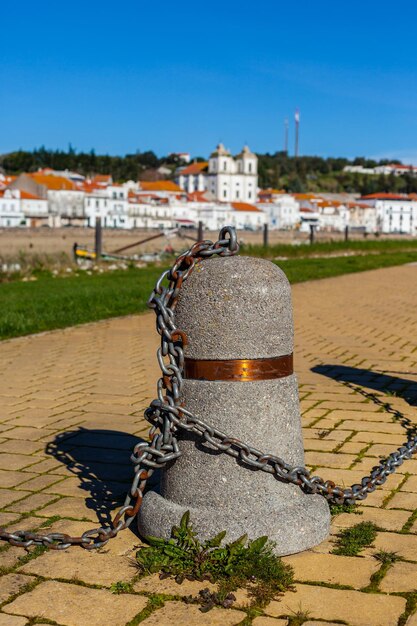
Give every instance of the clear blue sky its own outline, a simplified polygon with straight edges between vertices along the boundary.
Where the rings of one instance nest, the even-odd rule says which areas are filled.
[[[391,157],[417,162],[417,41],[414,30],[417,19],[417,2],[409,0],[399,3],[371,0],[345,2],[302,0],[285,2],[281,0],[188,2],[128,0],[117,2],[88,0],[63,3],[46,0],[42,2],[10,2],[3,8],[0,42],[0,153],[20,148],[29,149],[43,145],[50,148],[66,148],[70,142],[77,149],[116,154],[152,149],[159,155],[174,151],[189,151],[194,155],[206,155],[219,140],[236,152],[245,141],[257,152],[274,151],[283,147],[283,119],[290,117],[290,148],[293,149],[293,115],[297,105],[301,113],[300,150],[302,154]]]

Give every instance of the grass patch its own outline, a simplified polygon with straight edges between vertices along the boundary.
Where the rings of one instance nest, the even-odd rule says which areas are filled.
[[[133,591],[133,586],[132,582],[117,581],[117,582],[111,584],[110,589],[111,593],[116,594],[121,594],[132,593]]]
[[[76,275],[55,278],[41,273],[35,282],[26,282],[18,281],[0,284],[0,297],[2,305],[0,309],[0,339],[4,339],[49,330],[67,327],[117,316],[143,312],[146,308],[146,303],[157,279],[163,270],[159,267],[151,266],[145,268],[132,268],[101,273]],[[417,260],[417,245],[416,250],[409,252],[396,252],[347,257],[325,258],[294,258],[276,263],[286,272],[291,283],[299,282],[403,264]]]
[[[304,281],[338,276],[349,273],[353,273],[399,265],[410,262],[417,261],[417,248],[416,251],[405,252],[385,253],[370,255],[344,257],[324,258],[298,258],[280,261],[275,262],[286,274],[291,284]]]
[[[365,548],[371,546],[376,537],[378,529],[376,525],[371,522],[361,522],[361,523],[341,531],[337,536],[337,547],[331,552],[334,554],[348,556],[355,556]]]
[[[404,613],[400,617],[398,622],[398,626],[405,626],[408,621],[409,617],[415,613],[417,609],[417,591],[404,594],[395,594],[406,598],[406,605]]]
[[[1,284],[0,289],[2,306],[0,312],[0,338],[4,339],[48,330],[66,327],[121,315],[141,312],[146,309],[146,303],[156,281],[161,272],[161,268],[149,267],[141,269],[118,270],[101,274],[76,276],[61,278],[41,277],[35,282],[16,282]]]
[[[212,539],[202,542],[198,540],[189,519],[189,512],[185,512],[178,527],[173,526],[170,540],[148,537],[149,547],[141,548],[136,555],[138,567],[142,575],[160,572],[160,578],[173,577],[179,585],[186,579],[218,583],[218,592],[212,593],[207,589],[202,591],[197,599],[190,597],[188,601],[202,603],[202,610],[206,611],[217,605],[227,608],[231,606],[235,598],[232,592],[239,588],[247,588],[252,600],[252,607],[263,607],[275,596],[290,588],[293,583],[293,572],[291,567],[283,563],[281,559],[273,554],[274,544],[264,537],[249,542],[246,535],[233,542],[222,545],[226,532],[221,532]]]
[[[345,503],[341,504],[329,504],[330,512],[332,516],[335,516],[344,513],[352,513],[358,515],[362,515],[362,512],[358,510],[359,506],[356,504],[350,504]]]
[[[307,243],[299,245],[285,244],[278,244],[265,247],[262,245],[245,245],[241,246],[241,254],[271,259],[279,257],[296,258],[320,255],[352,253],[366,253],[370,254],[391,253],[402,251],[417,251],[417,240],[413,239],[380,240],[376,239],[374,240],[336,241],[330,242],[318,242],[311,245]]]
[[[397,561],[401,560],[401,557],[395,552],[381,551],[375,554],[374,553],[374,558],[380,562],[381,566],[379,570],[372,574],[369,585],[361,590],[361,591],[369,593],[376,593],[379,591],[379,587],[380,583],[383,579],[388,571],[392,566]]]

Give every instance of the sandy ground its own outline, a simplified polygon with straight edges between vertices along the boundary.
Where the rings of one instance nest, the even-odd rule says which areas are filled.
[[[92,248],[94,244],[94,230],[87,228],[63,228],[57,229],[35,228],[33,229],[0,229],[0,258],[18,257],[19,253],[23,252],[27,254],[49,254],[56,255],[62,253],[71,255],[73,244],[85,245]],[[107,252],[113,252],[120,248],[153,235],[155,231],[146,231],[141,229],[123,230],[103,230],[103,250]],[[189,238],[181,238],[174,236],[168,240],[165,236],[131,249],[126,254],[161,251],[169,242],[176,252],[182,250],[192,243]],[[288,243],[294,241],[305,241],[309,238],[307,234],[294,231],[269,231],[269,244]],[[239,241],[246,243],[256,243],[261,244],[263,240],[263,232],[239,231]],[[343,240],[343,233],[327,233],[321,232],[316,234],[316,241]],[[205,231],[204,237],[216,240],[218,233]],[[196,237],[196,232],[192,230],[184,232],[189,237]],[[357,235],[351,238],[363,239],[363,235]]]

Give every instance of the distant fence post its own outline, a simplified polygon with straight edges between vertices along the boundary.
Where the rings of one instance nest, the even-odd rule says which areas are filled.
[[[198,229],[197,240],[199,241],[203,241],[204,238],[203,223],[204,222],[200,221],[198,223]]]
[[[268,246],[268,225],[269,224],[265,223],[263,229],[263,246],[266,247]]]
[[[310,236],[309,234],[310,245],[314,244],[315,234],[315,224],[310,224]]]
[[[344,238],[345,242],[348,242],[349,240],[349,227],[347,224],[345,227],[344,234]]]
[[[95,224],[95,247],[96,261],[99,261],[101,257],[102,253],[102,232],[101,217],[96,217]]]

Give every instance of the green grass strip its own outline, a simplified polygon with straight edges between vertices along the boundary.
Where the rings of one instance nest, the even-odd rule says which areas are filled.
[[[4,339],[101,320],[113,317],[142,312],[146,309],[146,303],[155,283],[163,268],[153,266],[139,269],[119,270],[98,274],[53,278],[49,276],[40,276],[37,281],[31,282],[16,281],[0,284],[0,339]],[[415,252],[394,252],[347,257],[291,259],[277,262],[287,275],[290,282],[294,283],[404,264],[417,261],[417,248]]]

